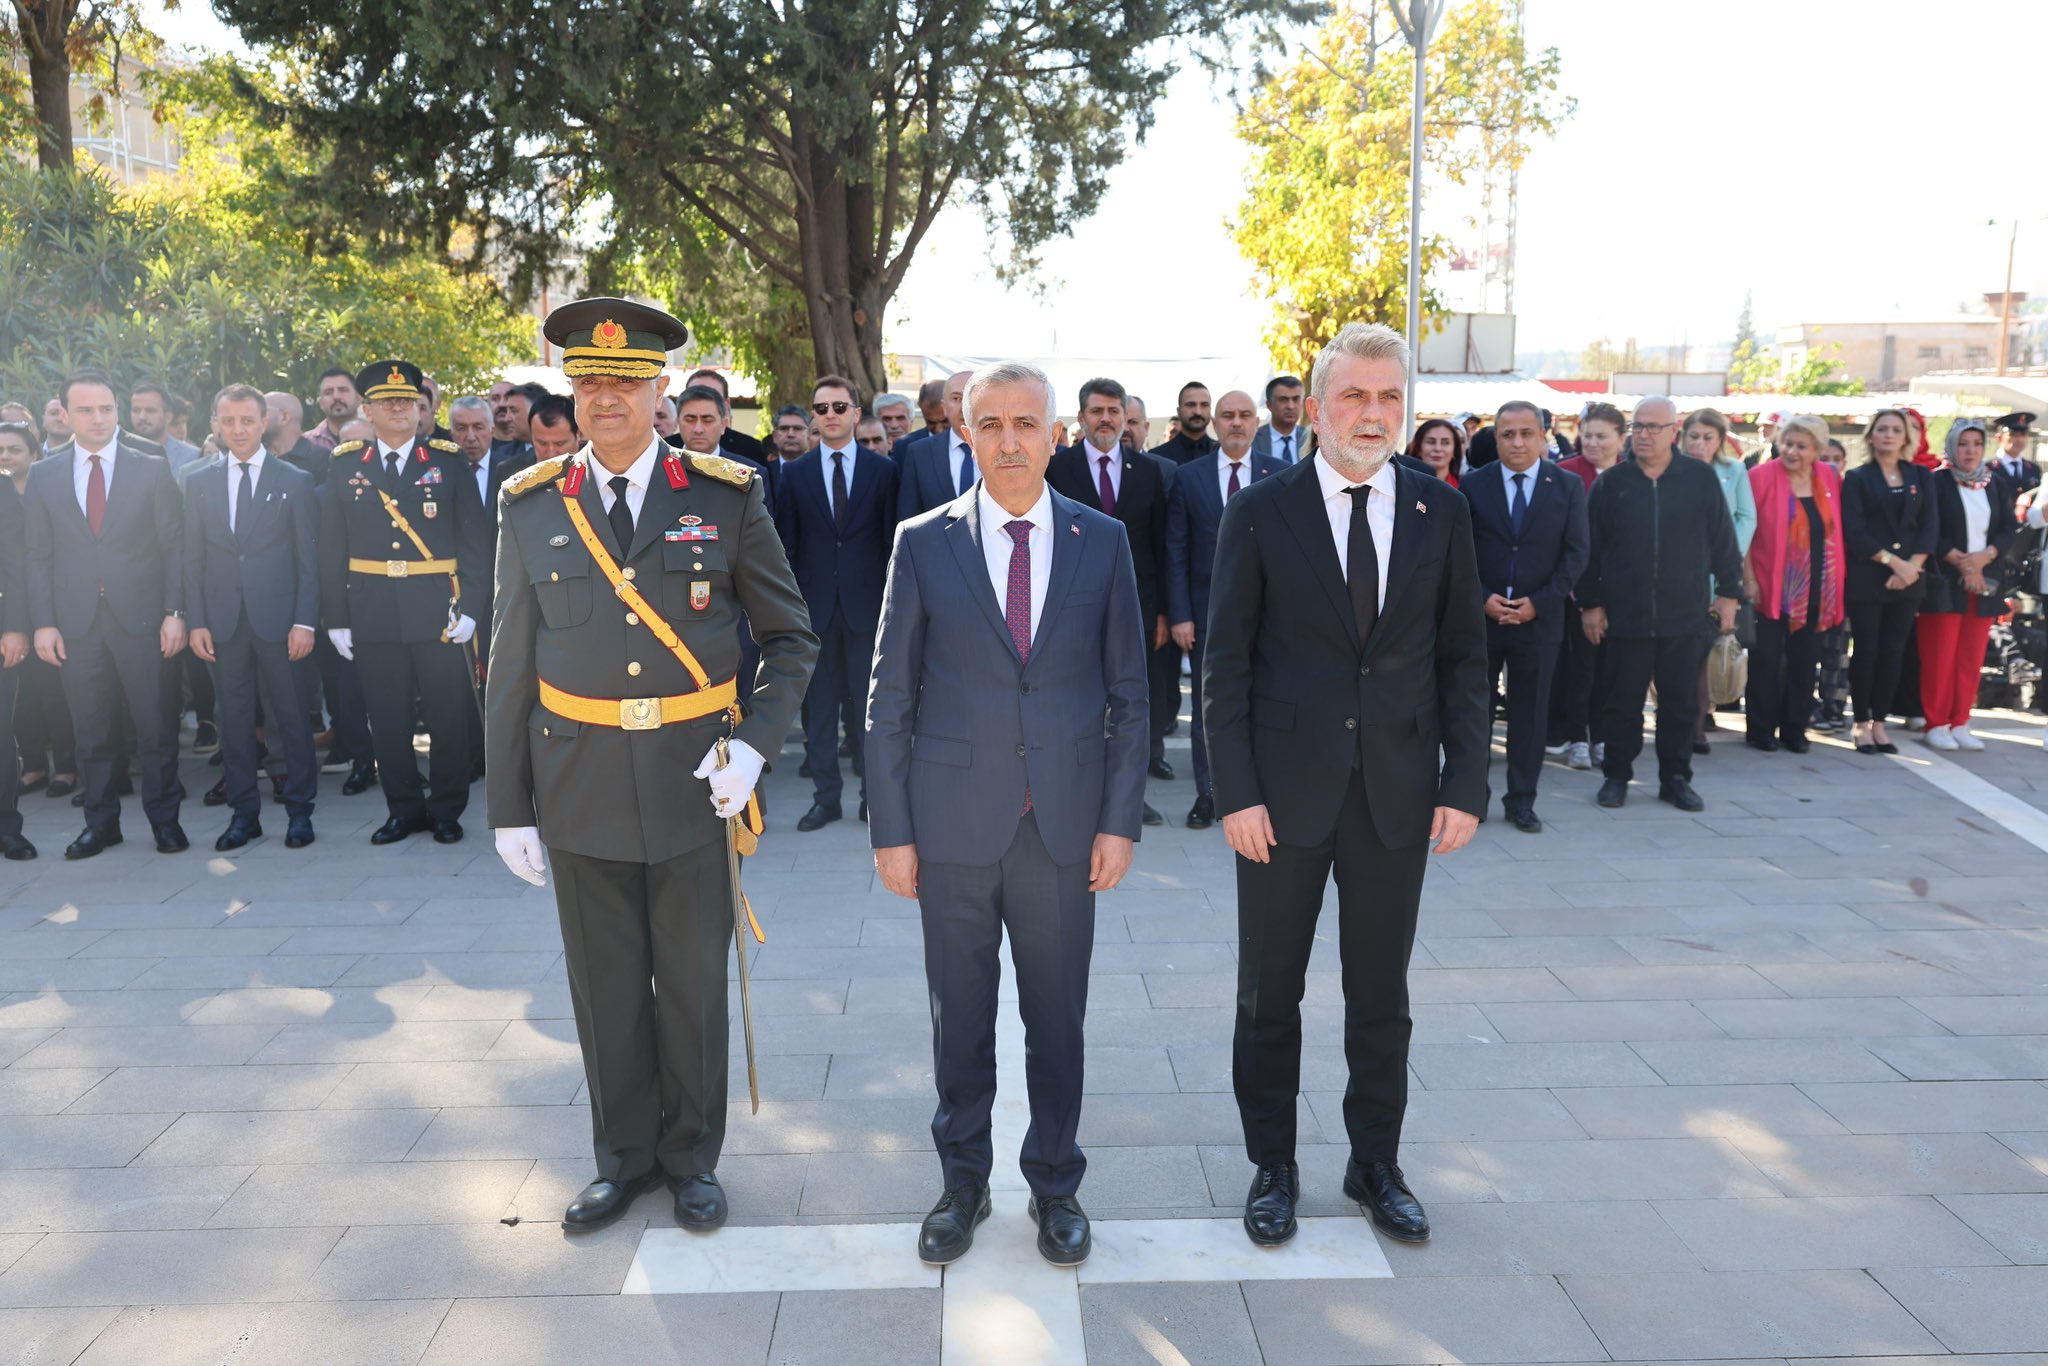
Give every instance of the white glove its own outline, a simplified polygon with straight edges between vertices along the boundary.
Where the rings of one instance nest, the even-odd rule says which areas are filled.
[[[335,650],[344,660],[353,660],[353,651],[352,630],[348,628],[329,629],[328,636]]]
[[[546,886],[546,858],[537,827],[494,829],[495,845],[497,852],[508,869],[515,875],[536,886]]]
[[[467,642],[475,634],[476,624],[472,618],[466,615],[461,615],[449,632],[447,638],[449,643],[459,645]]]
[[[730,762],[723,768],[717,768],[717,749],[715,745],[704,757],[692,776],[708,781],[711,791],[710,799],[717,815],[728,818],[739,815],[758,781],[765,762],[764,757],[744,741],[734,739],[729,742]]]

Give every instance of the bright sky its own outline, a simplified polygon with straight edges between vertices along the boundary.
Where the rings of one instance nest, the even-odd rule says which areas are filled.
[[[1529,41],[1563,50],[1565,90],[1579,99],[1578,113],[1531,158],[1520,179],[1517,349],[1577,348],[1598,337],[1654,343],[1727,340],[1746,289],[1754,292],[1756,326],[1949,311],[2003,285],[2007,224],[2021,218],[2016,289],[2048,289],[2048,187],[2041,176],[2040,111],[2028,66],[2048,45],[2048,4],[2041,0],[1715,0],[1712,5],[1635,0],[1526,0]],[[1246,383],[1267,373],[1258,338],[1265,312],[1226,226],[1241,193],[1244,158],[1223,93],[1191,70],[1178,76],[1145,144],[1134,146],[1098,213],[1047,250],[1038,289],[1002,287],[988,264],[985,228],[970,210],[948,210],[924,245],[891,314],[890,349],[948,354],[1241,357]],[[161,23],[172,41],[206,48],[233,42],[197,0]],[[1426,226],[1477,241],[1458,224],[1428,220]],[[1999,55],[2018,55],[2001,87]]]

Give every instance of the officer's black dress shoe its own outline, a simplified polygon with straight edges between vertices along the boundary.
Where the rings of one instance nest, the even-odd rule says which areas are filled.
[[[1213,825],[1215,817],[1213,796],[1202,796],[1197,798],[1187,815],[1185,822],[1186,827],[1190,829],[1205,829]]]
[[[412,834],[434,829],[434,820],[424,812],[412,817],[391,816],[369,839],[373,845],[388,845],[404,839]]]
[[[593,1232],[609,1226],[625,1214],[635,1197],[654,1186],[658,1179],[658,1173],[651,1174],[625,1182],[600,1179],[586,1186],[569,1204],[560,1223],[564,1230],[573,1233]]]
[[[216,840],[215,847],[217,851],[226,852],[243,847],[263,833],[258,820],[237,816],[231,820],[227,828]]]
[[[1073,1196],[1040,1197],[1032,1196],[1029,1208],[1034,1223],[1038,1226],[1037,1247],[1042,1257],[1053,1266],[1075,1266],[1086,1260],[1092,1247],[1089,1220]]]
[[[1298,1168],[1294,1162],[1285,1162],[1258,1168],[1249,1191],[1243,1219],[1244,1227],[1252,1242],[1261,1246],[1279,1246],[1291,1240],[1297,1231],[1295,1211],[1299,1196]]]
[[[341,789],[343,795],[357,795],[377,785],[378,779],[375,762],[359,761],[352,766],[348,777]]]
[[[687,1230],[698,1232],[710,1232],[723,1226],[728,1216],[727,1197],[714,1173],[701,1173],[681,1178],[671,1177],[669,1182],[674,1198],[674,1217],[678,1225]]]
[[[1696,756],[1709,756],[1712,752],[1712,746],[1706,742],[1694,741],[1692,745],[1692,753]]]
[[[1775,737],[1767,736],[1745,736],[1745,742],[1748,746],[1763,752],[1776,752],[1780,747],[1780,743]]]
[[[1621,808],[1626,801],[1628,785],[1625,780],[1609,778],[1603,782],[1596,797],[1597,804],[1604,808]]]
[[[796,829],[801,832],[813,832],[828,824],[843,819],[843,810],[839,803],[826,804],[814,802],[804,816],[799,819]]]
[[[1804,736],[1782,738],[1781,745],[1784,750],[1791,753],[1801,755],[1809,753],[1811,749],[1811,742]]]
[[[1397,1164],[1383,1160],[1360,1163],[1355,1160],[1348,1164],[1342,1189],[1345,1196],[1358,1202],[1376,1226],[1391,1237],[1403,1242],[1423,1242],[1429,1238],[1429,1224],[1424,1210],[1407,1185]]]
[[[432,826],[434,843],[448,845],[460,842],[464,836],[463,828],[456,819],[434,820]]]
[[[1704,803],[1686,780],[1679,778],[1665,780],[1660,786],[1659,798],[1683,811],[1698,812],[1704,810]]]
[[[78,860],[96,856],[105,849],[123,843],[123,837],[118,829],[102,833],[88,828],[65,849],[64,858],[68,860]]]
[[[72,795],[78,790],[78,782],[76,778],[68,778],[52,776],[45,791],[46,798],[57,799]]]
[[[17,834],[0,835],[0,857],[13,861],[23,861],[35,859],[38,855],[36,847],[26,838]]]
[[[1142,824],[1151,827],[1162,826],[1164,822],[1164,817],[1158,810],[1145,803],[1143,807]]]
[[[152,826],[156,850],[160,853],[170,854],[186,851],[189,847],[189,841],[179,822],[176,819]]]
[[[947,1265],[959,1259],[971,1248],[976,1227],[990,1216],[992,1206],[987,1185],[971,1182],[945,1192],[922,1222],[918,1238],[918,1256],[928,1265]]]
[[[1534,834],[1543,832],[1542,820],[1534,813],[1533,808],[1513,808],[1505,812],[1509,821],[1519,832]]]
[[[202,800],[205,807],[217,807],[227,804],[227,795],[224,776],[204,793]]]
[[[1147,772],[1151,777],[1169,781],[1175,777],[1175,772],[1164,758],[1150,760]]]
[[[290,817],[284,843],[286,848],[291,849],[303,848],[314,842],[315,836],[310,816],[301,816]]]

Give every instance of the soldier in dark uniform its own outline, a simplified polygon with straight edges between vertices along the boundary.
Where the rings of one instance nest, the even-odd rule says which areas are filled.
[[[2023,493],[2038,488],[2042,479],[2041,468],[2032,455],[2032,436],[2031,425],[2035,418],[2032,412],[2012,412],[1997,418],[1993,424],[1998,431],[1999,453],[1994,464],[2015,483],[2016,490]]]
[[[489,573],[486,527],[473,497],[465,498],[457,481],[470,477],[454,442],[414,434],[423,393],[421,371],[395,359],[370,365],[356,378],[364,413],[378,431],[375,441],[337,445],[328,469],[319,540],[322,613],[336,651],[356,662],[389,818],[370,838],[381,846],[429,829],[437,843],[451,844],[463,838],[459,820],[469,799],[468,710],[479,706],[468,655]],[[430,735],[429,793],[423,791],[413,747],[413,721],[416,699]]]
[[[724,1224],[728,1204],[715,1176],[726,1120],[728,1025],[726,964],[735,933],[724,818],[744,811],[764,763],[790,728],[820,649],[753,468],[714,454],[677,451],[657,437],[652,418],[667,352],[686,341],[686,329],[666,312],[601,297],[555,309],[543,332],[562,352],[587,446],[512,475],[502,489],[486,727],[488,811],[500,854],[514,874],[542,886],[551,852],[568,975],[591,1100],[596,1178],[566,1209],[563,1228],[588,1232],[616,1221],[639,1193],[666,1179],[681,1226],[704,1232]],[[760,670],[742,718],[735,682],[742,611],[760,645]],[[716,742],[730,735],[730,766],[716,769]]]

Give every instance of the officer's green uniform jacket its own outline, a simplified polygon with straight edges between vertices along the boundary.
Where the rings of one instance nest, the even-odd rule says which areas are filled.
[[[724,712],[637,732],[564,719],[539,703],[539,680],[579,698],[669,697],[695,691],[692,675],[643,623],[627,624],[628,606],[617,597],[569,518],[563,490],[577,483],[573,465],[587,461],[576,497],[597,537],[701,664],[713,685],[733,679],[739,663],[737,616],[744,610],[762,654],[758,678],[735,736],[772,759],[793,722],[820,649],[754,470],[735,461],[680,451],[655,463],[630,548],[619,554],[599,490],[609,476],[587,447],[514,474],[502,489],[486,711],[487,801],[492,828],[537,826],[547,847],[616,862],[661,863],[723,838],[724,828],[695,769],[731,723]],[[671,468],[681,470],[687,487],[672,487]]]
[[[417,547],[395,522],[379,494],[388,493],[433,558],[457,561],[461,613],[479,621],[487,601],[485,577],[489,570],[487,530],[478,511],[471,509],[457,480],[470,479],[467,463],[453,442],[430,438],[411,440],[403,450],[395,480],[386,472],[377,443],[347,442],[333,451],[322,496],[318,539],[323,623],[330,629],[349,628],[356,643],[430,643],[440,640],[450,624],[450,581],[447,573],[394,575],[349,569],[348,560],[417,562],[422,558]]]

